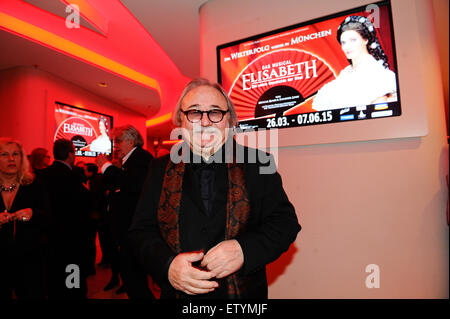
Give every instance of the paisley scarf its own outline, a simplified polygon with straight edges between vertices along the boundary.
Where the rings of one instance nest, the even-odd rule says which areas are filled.
[[[174,253],[179,254],[181,251],[180,246],[179,223],[178,223],[180,211],[182,192],[183,177],[185,169],[185,163],[181,161],[180,163],[176,164],[169,160],[164,177],[158,211],[157,215],[162,236]],[[226,227],[224,240],[228,240],[232,239],[245,229],[246,223],[249,217],[250,207],[245,181],[243,164],[227,163],[228,177],[228,182]],[[226,278],[228,293],[228,298],[240,298],[246,285],[244,280],[235,273]]]

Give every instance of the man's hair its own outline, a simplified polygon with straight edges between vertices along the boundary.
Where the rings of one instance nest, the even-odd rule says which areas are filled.
[[[39,147],[40,148],[35,148],[31,153],[28,158],[30,162],[31,166],[31,167],[33,170],[41,168],[45,167],[44,166],[44,160],[45,158],[48,153],[47,149]]]
[[[184,98],[189,92],[198,87],[203,86],[211,87],[215,89],[225,98],[230,115],[230,119],[229,121],[230,127],[234,127],[238,121],[237,115],[233,103],[225,91],[220,84],[211,82],[207,79],[203,78],[197,78],[188,83],[182,92],[179,98],[172,116],[173,123],[177,126],[181,126],[181,110],[182,102]]]
[[[92,163],[87,163],[86,166],[86,170],[89,172],[93,173],[93,175],[96,175],[98,172],[98,166],[96,164]]]
[[[123,139],[133,141],[134,146],[139,147],[143,147],[144,143],[143,137],[141,135],[137,129],[131,125],[125,125],[113,129],[112,135],[114,139],[115,138]]]
[[[59,160],[63,161],[67,159],[69,157],[69,153],[73,153],[75,152],[75,148],[70,140],[64,139],[59,139],[54,142],[53,151],[54,156],[55,160]]]

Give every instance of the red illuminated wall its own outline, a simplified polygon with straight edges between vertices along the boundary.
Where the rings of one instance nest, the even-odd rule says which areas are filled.
[[[51,150],[54,136],[54,100],[114,116],[114,127],[130,124],[136,127],[142,135],[146,146],[146,128],[145,124],[146,118],[119,105],[50,74],[32,67],[19,67],[0,71],[0,136],[9,136],[17,139],[22,142],[28,154],[34,147],[44,147]],[[82,158],[87,162],[94,159]]]
[[[155,91],[159,94],[161,105],[155,114],[149,119],[148,126],[166,125],[170,121],[172,108],[176,103],[178,95],[173,92],[181,92],[185,85],[190,79],[182,74],[177,67],[151,35],[119,0],[83,0],[71,1],[61,0],[64,4],[71,3],[78,5],[82,16],[99,30],[100,34],[85,27],[75,28],[66,27],[66,19],[21,0],[0,1],[0,29],[13,33],[64,54],[124,78],[139,85]]]

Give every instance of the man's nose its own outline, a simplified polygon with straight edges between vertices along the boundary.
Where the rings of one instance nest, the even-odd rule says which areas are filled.
[[[210,126],[212,124],[210,120],[209,121],[208,113],[203,113],[201,120],[201,125],[204,126]]]

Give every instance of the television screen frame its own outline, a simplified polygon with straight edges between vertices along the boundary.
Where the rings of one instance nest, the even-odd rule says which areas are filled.
[[[79,157],[95,157],[101,154],[112,155],[113,149],[113,142],[109,135],[113,127],[113,117],[114,116],[79,107],[58,101],[54,101],[55,115],[55,123],[56,125],[53,140],[55,141],[60,138],[66,138],[72,141],[76,150],[75,155]],[[109,143],[109,150],[101,148],[108,144],[102,136],[100,129],[101,121],[105,130],[104,134],[108,135]],[[95,146],[91,145],[95,142]]]
[[[421,99],[417,99],[415,104],[408,103],[406,111],[403,97],[400,91],[409,86],[413,79],[401,76],[412,72],[401,67],[398,61],[398,56],[406,61],[412,58],[403,54],[407,49],[403,39],[396,38],[396,28],[405,29],[395,25],[395,8],[393,9],[390,1],[379,1],[369,6],[385,6],[388,15],[385,19],[390,29],[392,47],[389,62],[396,73],[396,82],[398,102],[398,113],[389,114],[390,107],[386,109],[386,105],[369,105],[364,112],[365,118],[357,118],[362,109],[358,106],[351,107],[350,113],[344,108],[332,110],[333,121],[327,121],[328,112],[315,112],[294,114],[297,115],[302,114],[301,118],[302,122],[287,128],[281,124],[289,122],[279,117],[270,122],[263,118],[266,123],[259,125],[256,129],[275,129],[280,136],[279,146],[303,145],[355,141],[416,136],[425,136],[428,132],[426,116]],[[326,14],[318,18],[307,19],[309,13],[302,13],[303,22],[280,28],[216,46],[217,60],[217,72],[218,82],[222,84],[225,90],[230,93],[230,85],[225,84],[221,69],[221,62],[224,56],[220,54],[224,49],[250,42],[263,38],[271,37],[313,24],[335,19],[342,20],[347,16],[357,13],[366,12],[365,16],[369,16],[368,5],[340,11],[336,13]],[[243,127],[239,131],[251,133],[255,128],[251,126]],[[330,40],[338,44],[334,30]],[[402,44],[401,53],[398,49],[397,41]],[[379,117],[373,118],[368,118],[373,112]],[[409,93],[405,98],[410,102]],[[242,71],[244,67],[234,74],[236,75]],[[270,123],[275,123],[271,127],[267,127]],[[241,125],[243,118],[239,117]],[[316,124],[328,124],[326,125],[314,125]],[[232,94],[230,96],[234,102]]]

